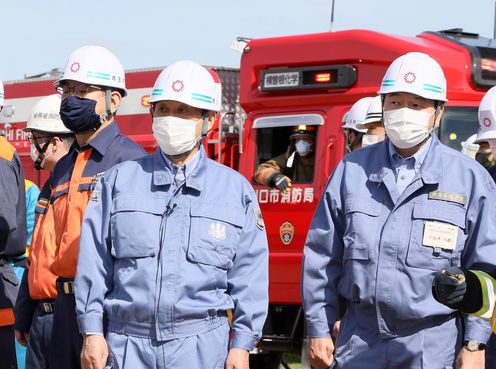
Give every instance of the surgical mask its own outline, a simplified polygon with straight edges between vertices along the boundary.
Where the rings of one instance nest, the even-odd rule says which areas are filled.
[[[433,113],[415,110],[406,108],[384,111],[384,124],[387,135],[396,148],[405,149],[411,148],[422,142],[429,136],[431,132],[428,128],[430,119]]]
[[[154,137],[162,150],[165,154],[173,156],[183,154],[193,149],[201,139],[201,135],[197,137],[196,134],[196,128],[198,124],[201,124],[201,120],[185,119],[170,116],[153,118],[152,129]]]
[[[30,156],[33,162],[36,162],[39,156],[38,152],[34,144],[31,144],[30,152]]]
[[[308,155],[311,150],[311,144],[303,140],[299,140],[295,145],[296,150],[300,156],[304,156]]]
[[[91,99],[83,98],[76,96],[69,96],[62,101],[60,109],[60,115],[65,127],[75,133],[86,133],[91,131],[95,131],[102,125],[102,116],[107,114],[97,115],[95,109],[97,101]]]
[[[380,136],[378,135],[368,134],[364,134],[362,138],[362,147],[364,147],[372,145],[379,142],[380,140]]]

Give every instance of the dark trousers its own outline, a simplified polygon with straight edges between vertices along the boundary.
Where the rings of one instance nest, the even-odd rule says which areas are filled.
[[[48,369],[49,367],[48,363],[51,344],[51,335],[53,318],[53,314],[43,313],[39,307],[34,314],[29,333],[29,337],[26,356],[26,369]]]
[[[75,301],[75,297],[73,293],[65,293],[62,287],[62,282],[72,282],[72,279],[62,278],[58,278],[57,283],[58,297],[56,298],[53,319],[50,358],[49,365],[50,369],[80,369],[80,356],[82,348],[83,338],[79,331],[76,316]]]
[[[16,355],[15,346],[14,325],[8,326],[0,326],[0,369],[18,369]]]

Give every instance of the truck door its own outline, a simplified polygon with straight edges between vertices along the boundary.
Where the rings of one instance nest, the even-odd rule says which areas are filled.
[[[252,129],[250,133],[250,141],[255,141],[255,145],[248,145],[253,151],[247,156],[254,159],[251,168],[247,168],[247,172],[251,174],[252,181],[260,204],[266,225],[270,248],[270,297],[271,303],[286,303],[301,304],[299,285],[302,251],[307,231],[318,199],[316,190],[320,181],[320,166],[323,161],[323,150],[324,146],[321,141],[324,118],[322,114],[314,113],[296,114],[290,114],[259,116],[254,119]],[[253,180],[253,175],[259,165],[277,157],[285,163],[295,171],[297,163],[294,143],[289,138],[294,127],[300,125],[310,125],[316,128],[316,135],[312,154],[314,170],[303,180],[294,179],[288,192],[282,192],[278,189],[259,185]]]

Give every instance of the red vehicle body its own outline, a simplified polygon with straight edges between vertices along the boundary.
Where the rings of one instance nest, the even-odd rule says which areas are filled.
[[[388,65],[397,57],[407,52],[418,51],[428,53],[441,64],[447,78],[449,102],[437,134],[444,143],[456,149],[461,149],[460,143],[478,130],[477,107],[485,91],[496,83],[496,41],[457,30],[423,33],[415,37],[400,37],[364,30],[356,30],[252,40],[246,46],[242,55],[240,70],[213,67],[223,84],[223,110],[220,120],[208,138],[206,147],[210,157],[238,170],[253,183],[260,203],[268,234],[270,253],[270,302],[269,315],[258,350],[260,361],[251,365],[255,368],[277,368],[283,352],[301,350],[304,334],[300,289],[300,274],[303,246],[315,207],[334,168],[344,155],[344,138],[341,126],[342,117],[352,104],[362,97],[375,95]],[[315,147],[315,172],[312,180],[307,183],[294,183],[289,194],[284,196],[276,190],[256,185],[253,181],[254,171],[259,164],[286,151],[292,126],[308,124],[317,126],[317,137]],[[7,138],[17,147],[22,157],[26,177],[41,185],[48,174],[39,175],[33,168],[29,155],[29,143],[22,131],[31,108],[39,98],[53,93],[54,78],[5,82],[6,104],[13,104],[17,110],[12,117],[2,117]],[[148,151],[155,150],[156,144],[151,133],[151,120],[148,110],[148,96],[161,68],[143,70],[127,71],[126,82],[129,92],[118,112],[117,120],[122,131]]]
[[[315,207],[334,168],[344,155],[344,139],[341,118],[354,102],[363,97],[376,95],[385,72],[390,63],[400,55],[414,51],[427,53],[439,62],[447,78],[448,101],[443,119],[437,133],[444,143],[460,151],[462,142],[478,130],[477,107],[485,91],[496,83],[496,41],[455,30],[423,33],[415,37],[394,36],[366,30],[355,30],[252,40],[247,43],[242,55],[240,71],[240,104],[248,116],[244,124],[243,145],[239,169],[250,180],[258,164],[283,152],[288,144],[291,126],[299,124],[313,124],[318,128],[315,149],[315,170],[313,182],[292,185],[290,201],[284,202],[269,189],[255,185],[267,229],[270,249],[270,307],[264,337],[258,346],[265,352],[299,350],[304,333],[301,314],[300,275],[303,246]],[[302,191],[314,196],[301,199],[298,194]],[[265,141],[267,137],[272,137],[273,150]]]

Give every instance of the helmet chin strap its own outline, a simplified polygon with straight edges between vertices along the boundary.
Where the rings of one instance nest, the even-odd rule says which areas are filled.
[[[111,95],[112,91],[110,89],[106,89],[105,92],[105,103],[106,109],[105,113],[101,114],[100,117],[100,125],[94,130],[96,131],[101,125],[102,124],[106,122],[111,118],[113,114],[111,110]]]

